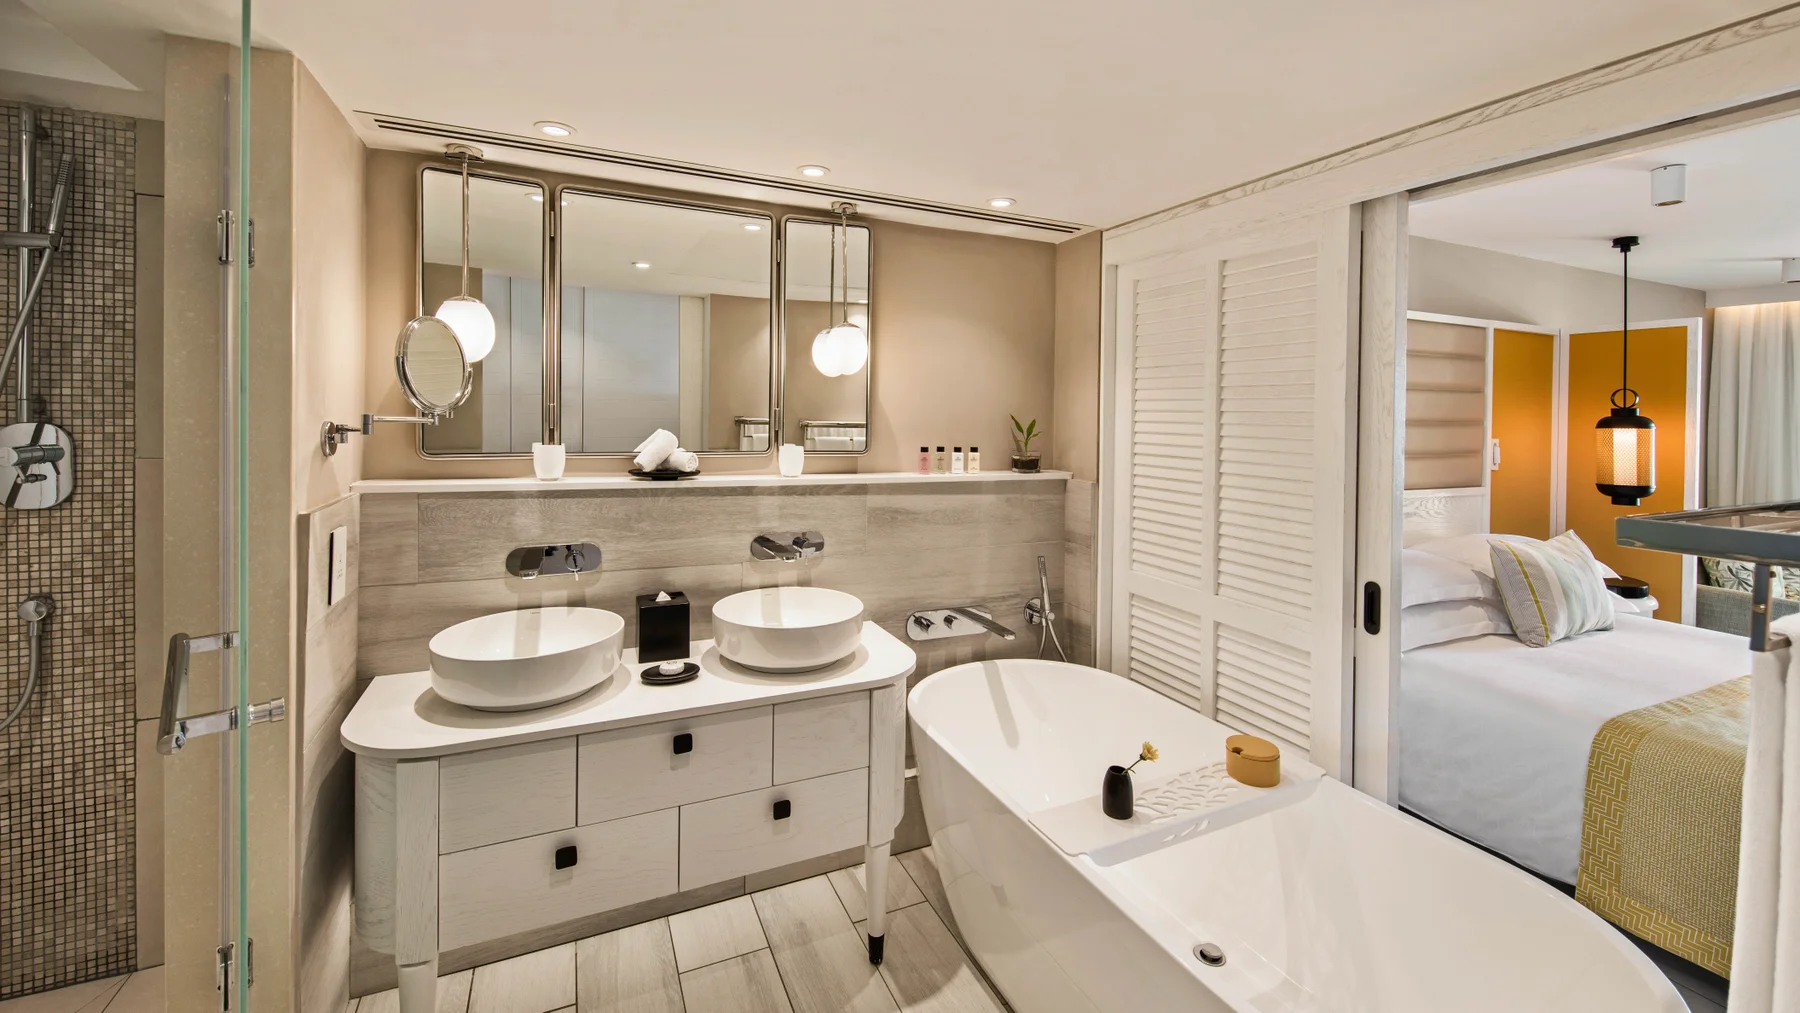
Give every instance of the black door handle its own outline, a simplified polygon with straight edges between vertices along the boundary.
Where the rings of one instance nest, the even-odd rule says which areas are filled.
[[[675,735],[673,739],[673,753],[678,755],[689,753],[693,750],[693,737],[691,733],[684,732]]]
[[[783,799],[775,802],[773,806],[773,818],[778,821],[790,818],[792,808],[790,800]]]

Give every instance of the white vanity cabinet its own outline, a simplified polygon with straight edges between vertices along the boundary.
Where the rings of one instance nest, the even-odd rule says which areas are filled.
[[[586,697],[543,709],[511,713],[481,712],[446,703],[430,691],[429,672],[376,678],[344,723],[341,738],[356,755],[356,930],[370,947],[396,959],[404,1013],[434,1013],[438,953],[504,938],[860,846],[867,860],[871,960],[881,958],[887,858],[903,804],[904,686],[916,663],[910,648],[869,622],[856,655],[824,670],[796,675],[763,675],[729,664],[705,641],[692,646],[700,678],[677,686],[644,686],[632,650],[609,682]]]

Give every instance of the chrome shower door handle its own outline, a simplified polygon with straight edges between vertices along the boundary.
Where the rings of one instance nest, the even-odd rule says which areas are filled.
[[[167,661],[157,743],[158,753],[172,755],[180,750],[190,738],[232,730],[238,727],[282,720],[285,716],[285,698],[277,698],[245,708],[247,719],[240,721],[239,708],[235,707],[197,715],[181,716],[187,705],[187,687],[190,659],[193,654],[239,647],[240,639],[234,631],[196,638],[180,632],[171,637]]]

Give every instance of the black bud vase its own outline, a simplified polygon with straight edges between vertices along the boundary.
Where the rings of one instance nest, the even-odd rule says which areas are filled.
[[[1102,798],[1103,813],[1116,820],[1130,820],[1134,813],[1134,796],[1131,773],[1128,769],[1118,765],[1111,765],[1107,770],[1103,781]]]

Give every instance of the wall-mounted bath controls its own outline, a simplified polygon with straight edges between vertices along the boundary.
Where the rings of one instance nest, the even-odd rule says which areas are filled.
[[[776,801],[773,805],[772,810],[773,819],[779,821],[788,819],[791,815],[792,808],[791,801],[786,799]]]
[[[72,493],[74,473],[72,440],[66,431],[50,423],[32,422],[0,426],[0,480],[5,481],[4,505],[16,509],[44,509],[62,503]]]
[[[568,575],[599,571],[602,561],[602,554],[599,547],[591,543],[557,545],[529,546],[514,549],[506,559],[506,569],[509,574],[525,579],[534,579],[540,576]]]
[[[577,864],[578,854],[576,846],[572,845],[558,847],[554,853],[554,869],[559,870],[571,868]]]
[[[678,755],[690,753],[693,749],[693,739],[692,734],[683,732],[674,736],[672,748],[673,753]]]
[[[751,557],[756,560],[777,560],[787,562],[799,561],[822,555],[825,550],[825,539],[821,533],[813,531],[758,534],[753,538],[750,548]]]
[[[945,608],[926,609],[911,613],[906,624],[907,636],[914,641],[922,641],[988,634],[1010,641],[1016,638],[1014,631],[994,621],[991,611],[982,607],[970,605]]]

